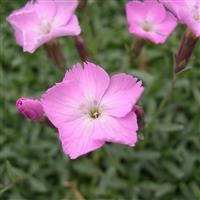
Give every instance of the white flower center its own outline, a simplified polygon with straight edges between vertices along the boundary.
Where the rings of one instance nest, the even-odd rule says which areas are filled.
[[[39,34],[45,35],[50,33],[52,29],[52,22],[45,19],[41,20],[38,26],[38,30]]]
[[[140,24],[140,25],[145,32],[149,32],[153,31],[153,24],[150,22],[145,20],[145,21]]]
[[[193,17],[195,20],[200,22],[200,7],[197,5],[195,5],[192,9]]]
[[[96,102],[98,101],[93,100],[95,101],[89,102],[91,103],[82,104],[80,105],[80,109],[83,115],[84,115],[90,118],[91,119],[96,119],[100,117],[102,112],[101,106]]]

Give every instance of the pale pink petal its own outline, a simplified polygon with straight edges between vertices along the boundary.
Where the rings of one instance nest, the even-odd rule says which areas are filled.
[[[190,28],[192,31],[196,36],[196,37],[200,37],[200,23],[198,22],[194,22],[192,27],[191,25]]]
[[[29,9],[33,9],[34,7],[34,0],[29,0],[31,1],[28,1],[24,7],[26,10]]]
[[[199,5],[199,10],[198,11],[197,10],[195,14],[197,15],[194,17],[194,13],[191,13],[190,11],[187,10],[182,11],[182,13],[180,14],[180,20],[181,20],[181,23],[186,24],[190,29],[196,35],[196,37],[199,37],[200,36],[200,5]],[[199,19],[195,19],[195,17],[197,18],[199,18]],[[199,13],[196,13],[199,12]]]
[[[39,20],[33,8],[33,4],[29,3],[23,8],[13,12],[7,19],[8,21],[13,27],[15,31],[16,42],[21,46],[23,46],[23,50],[28,52],[32,53],[35,51],[37,43],[37,40],[38,36],[36,31],[37,29],[37,25],[39,22]]]
[[[180,19],[180,14],[184,9],[186,6],[185,1],[183,0],[159,0],[159,2],[160,2],[165,6],[171,11]]]
[[[147,20],[153,22],[153,23],[157,23],[162,22],[165,18],[166,14],[166,10],[165,10],[164,6],[156,1],[155,1],[153,5],[150,6],[153,6],[148,9],[146,9],[147,13],[146,18]]]
[[[31,30],[35,29],[36,25],[37,24],[39,20],[34,10],[29,10],[20,9],[20,11],[15,11],[8,16],[7,19],[8,22],[15,27],[16,27],[21,30]]]
[[[65,26],[60,26],[62,27],[55,28],[55,30],[53,30],[52,35],[54,35],[54,37],[66,36],[75,35],[79,35],[81,31],[81,29],[77,18],[76,15],[73,15],[73,16],[70,20]]]
[[[18,13],[23,13],[25,11],[29,10],[33,10],[34,9],[34,5],[33,1],[28,1],[25,5],[24,7],[14,10],[11,14],[11,15],[20,14]]]
[[[150,40],[156,44],[161,44],[165,42],[167,38],[168,37],[164,34],[163,33],[151,32],[148,36],[149,40]]]
[[[136,36],[145,40],[149,40],[155,43],[156,44],[163,43],[160,41],[164,41],[165,39],[164,35],[163,37],[162,34],[157,34],[156,32],[150,31],[152,32],[147,32],[143,30],[140,26],[130,26],[129,28],[129,32]],[[157,37],[158,35],[158,39]]]
[[[15,36],[17,44],[21,46],[23,45],[23,32],[19,29],[16,27],[15,30]]]
[[[15,34],[16,42],[21,46],[23,46],[23,51],[26,52],[33,53],[36,49],[50,40],[56,37],[56,36],[51,33],[50,34],[38,35],[38,33],[34,30],[22,30],[16,27],[15,28]]]
[[[183,4],[189,8],[191,8],[195,6],[199,3],[200,6],[200,1],[198,0],[188,0],[190,1],[186,0],[182,0],[182,4]]]
[[[168,37],[174,29],[175,28],[177,24],[176,20],[172,21],[168,21],[160,23],[162,24],[157,24],[154,26],[154,30],[152,31],[147,32],[143,30],[140,26],[134,26],[129,27],[129,32],[139,37],[144,39],[145,40],[149,40],[156,44],[160,44],[164,43],[167,39]],[[171,29],[167,29],[167,32],[165,32],[165,26],[167,26]]]
[[[83,64],[83,66],[80,64],[74,65],[73,68],[66,73],[64,80],[69,80],[73,81],[78,84],[79,84],[79,87],[82,88],[83,94],[84,92],[84,97],[89,101],[95,101],[99,102],[109,85],[110,79],[108,75],[104,69],[99,66],[89,62],[87,62]]]
[[[193,21],[188,19],[186,19],[185,22],[193,33],[197,36],[195,37],[200,37],[200,22]]]
[[[63,150],[71,159],[74,159],[82,155],[95,150],[103,146],[105,143],[104,141],[100,141],[94,140],[95,136],[99,134],[98,130],[95,125],[95,123],[93,123],[83,116],[82,118],[78,118],[78,119],[73,121],[62,123],[59,127],[59,135],[61,142]]]
[[[26,31],[21,32],[23,33],[23,51],[26,52],[32,53],[40,46],[44,43],[48,41],[50,40],[48,39],[50,39],[48,35],[46,35],[38,37],[38,34],[37,33],[30,30],[29,32],[28,30]]]
[[[148,9],[148,10],[154,6],[156,5],[154,4],[158,4],[159,1],[157,0],[143,0],[144,6],[145,4],[146,9]],[[135,0],[137,1],[139,0]]]
[[[175,0],[171,1],[167,0],[160,0],[161,4],[162,3],[174,13],[178,18],[180,22],[181,23],[186,24],[197,37],[199,37],[200,35],[200,0],[190,0],[192,1],[186,0]]]
[[[130,75],[121,73],[122,74],[113,75],[111,78],[109,87],[106,92],[102,99],[101,104],[105,113],[109,115],[115,116],[118,117],[122,117],[129,113],[138,100],[142,93],[144,89],[142,85],[142,82],[137,80],[137,79]]]
[[[22,43],[23,51],[26,52],[32,53],[36,50],[37,46],[37,36],[34,32],[30,31],[22,31],[23,39],[23,45]]]
[[[150,39],[149,34],[151,32],[147,32],[142,29],[142,27],[137,24],[133,23],[129,26],[129,32],[134,35],[135,35],[144,39]]]
[[[107,116],[101,116],[103,117],[99,119],[98,124],[95,125],[98,126],[99,132],[98,130],[98,134],[95,134],[95,138],[98,140],[104,141],[117,143],[121,144],[125,144],[130,146],[134,146],[137,141],[137,133],[138,127],[136,114],[134,112],[130,112],[129,114],[122,118],[119,118]]]
[[[75,83],[71,81],[67,81],[57,84],[48,90],[47,91],[42,97],[41,102],[45,112],[50,120],[55,126],[59,128],[60,124],[64,123],[65,122],[72,121],[82,116],[81,106],[85,101],[81,88]]]
[[[142,2],[136,1],[129,1],[126,5],[126,12],[128,23],[137,22],[139,22],[143,20],[146,16],[146,9],[145,11],[144,6]]]
[[[55,1],[53,0],[37,0],[35,4],[34,3],[34,8],[36,12],[40,19],[41,20],[48,19],[49,21],[53,20],[53,19],[55,16],[56,12],[56,8]]]
[[[165,39],[167,39],[167,38],[172,32],[176,27],[177,25],[176,19],[172,14],[168,12],[166,16],[166,20],[160,24],[156,25],[155,32],[158,34],[165,36]]]
[[[56,14],[54,20],[55,24],[57,24],[57,26],[61,26],[67,24],[74,12],[78,5],[78,0],[69,0],[65,1],[61,0],[55,0],[56,10]]]

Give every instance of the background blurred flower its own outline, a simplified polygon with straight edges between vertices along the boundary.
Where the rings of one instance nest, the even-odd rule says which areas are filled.
[[[27,118],[31,120],[37,120],[41,119],[44,115],[44,113],[41,103],[38,99],[26,98],[19,98],[16,102],[16,106],[17,110]]]
[[[106,72],[101,67],[88,62],[84,63],[84,67],[80,64],[75,65],[71,70],[67,72],[63,81],[48,90],[43,96],[41,101],[44,109],[49,119],[59,131],[59,135],[64,152],[69,155],[72,159],[101,147],[107,142],[112,142],[125,144],[133,147],[137,141],[137,133],[138,127],[136,114],[132,112],[132,108],[136,103],[143,91],[142,82],[129,75],[122,73],[114,75],[110,78]]]
[[[176,19],[173,15],[165,10],[164,6],[157,1],[155,0],[146,0],[143,2],[135,1],[131,1],[127,2],[126,7],[126,11],[127,19],[129,27],[129,32],[134,35],[141,38],[149,40],[157,44],[164,43],[169,36],[170,34],[175,28],[177,24]]]
[[[52,39],[57,37],[66,36],[79,35],[81,30],[79,24],[78,20],[74,12],[78,4],[78,0],[67,0],[63,1],[59,0],[38,0],[34,2],[30,0],[23,8],[16,10],[9,15],[7,19],[14,29],[15,33],[16,40],[19,45],[23,47],[23,50],[32,53],[40,46],[45,43]]]
[[[162,3],[168,8],[176,15],[180,22],[187,25],[198,38],[200,35],[200,0],[180,0],[160,0],[161,4]]]

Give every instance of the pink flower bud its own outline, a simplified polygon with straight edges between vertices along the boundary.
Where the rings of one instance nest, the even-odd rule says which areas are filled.
[[[183,35],[183,36],[180,47],[176,56],[176,64],[175,71],[176,73],[180,72],[186,68],[187,64],[188,64],[191,57],[194,49],[199,39],[189,28],[187,28]]]
[[[73,37],[75,42],[76,47],[80,56],[83,61],[85,61],[89,60],[89,56],[88,51],[84,42],[83,38],[79,35],[77,36],[75,36]]]
[[[37,99],[25,98],[19,98],[16,102],[16,106],[17,110],[27,118],[34,121],[37,120],[41,119],[44,115],[43,107],[42,106],[40,102],[41,101]]]

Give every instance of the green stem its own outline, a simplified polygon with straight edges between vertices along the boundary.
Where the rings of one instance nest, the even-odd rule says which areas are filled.
[[[134,45],[132,50],[133,56],[138,57],[140,54],[145,44],[145,41],[142,39],[137,39],[137,40]]]
[[[171,84],[169,89],[167,93],[162,100],[158,108],[156,113],[153,117],[153,118],[147,125],[145,129],[145,130],[149,132],[153,132],[154,126],[154,124],[156,120],[159,116],[167,102],[170,98],[171,97],[175,87],[176,82],[178,78],[178,76],[182,75],[183,73],[188,71],[191,68],[184,68],[186,69],[178,73],[175,72],[175,66],[174,64],[173,75],[173,76]]]
[[[164,97],[159,105],[156,113],[153,117],[153,118],[147,125],[145,129],[145,130],[149,132],[153,132],[154,126],[154,124],[156,120],[159,116],[167,102],[170,98],[171,97],[174,90],[175,86],[178,76],[185,72],[189,70],[189,68],[187,68],[183,71],[179,72],[181,73],[176,73],[176,64],[174,64],[173,70],[173,74],[171,84],[169,89],[167,93]]]
[[[171,84],[169,89],[167,93],[162,100],[155,115],[155,118],[157,118],[160,114],[162,112],[163,108],[171,96],[175,87],[175,86],[177,79],[177,75],[174,71],[173,73],[173,76]]]

